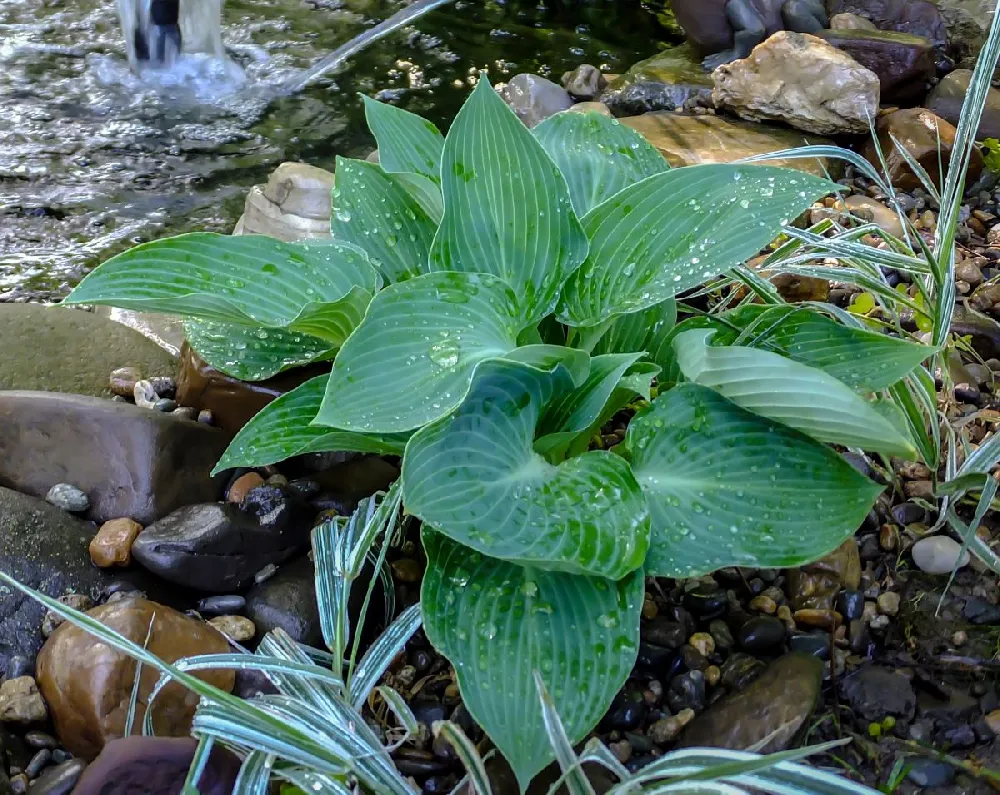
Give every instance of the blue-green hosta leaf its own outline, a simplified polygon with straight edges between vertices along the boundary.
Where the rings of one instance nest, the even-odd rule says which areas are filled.
[[[589,452],[555,466],[546,462],[531,446],[543,407],[562,390],[572,389],[572,382],[563,368],[547,373],[512,362],[492,361],[480,365],[466,400],[456,412],[418,431],[408,442],[403,463],[402,477],[406,510],[456,541],[495,557],[555,570],[619,578],[641,566],[646,555],[648,531],[647,507],[625,460],[604,451]]]
[[[438,225],[428,217],[419,203],[394,175],[386,173],[377,165],[364,161],[337,157],[336,184],[333,191],[333,211],[331,219],[331,231],[334,238],[352,244],[365,251],[371,261],[390,282],[398,282],[427,272],[428,253]]]
[[[566,180],[536,139],[483,77],[455,119],[446,138],[441,167],[445,212],[430,254],[431,270],[488,273],[501,277],[515,291],[524,326],[535,324],[552,311],[566,278],[581,265],[587,254],[587,239],[572,208]]]
[[[669,169],[667,161],[641,134],[613,119],[597,113],[573,113],[565,112],[553,115],[536,126],[532,131],[566,178],[575,211],[580,217],[627,186]]]
[[[739,346],[710,347],[707,342],[714,334],[713,330],[697,329],[678,335],[672,344],[681,371],[686,379],[713,389],[743,408],[795,428],[820,441],[910,458],[916,455],[913,442],[869,403],[842,382],[819,369],[804,365],[769,351]]]
[[[330,343],[310,335],[278,329],[240,325],[193,319],[184,321],[185,336],[191,346],[203,360],[217,370],[243,381],[257,381],[269,378],[286,369],[333,357],[335,350]]]
[[[532,777],[553,760],[533,675],[538,670],[572,743],[578,742],[596,725],[633,666],[638,646],[638,617],[643,595],[643,572],[637,571],[619,581],[549,572],[496,560],[456,543],[425,526],[422,539],[429,564],[422,583],[421,601],[427,638],[453,663],[465,706],[511,764],[523,791]]]
[[[596,354],[609,353],[625,353],[644,350],[651,357],[655,356],[663,341],[675,326],[677,314],[676,302],[672,299],[668,300],[644,310],[619,316],[613,320],[607,330],[597,343],[592,352]]]
[[[661,370],[659,366],[650,362],[638,362],[627,370],[619,383],[619,388],[627,390],[648,401],[652,399],[652,380],[658,376]]]
[[[782,225],[793,220],[817,199],[837,189],[833,182],[783,168],[714,164],[674,169],[627,187],[591,211],[583,221],[591,245],[586,261],[566,283],[558,310],[558,319],[572,326],[592,327],[618,314],[634,312],[662,302],[713,278],[754,256],[780,233]]]
[[[387,173],[412,173],[422,175],[436,182],[440,181],[440,167],[444,138],[434,124],[414,114],[393,106],[363,96],[367,125],[377,141],[380,165]]]
[[[379,286],[379,275],[361,250],[336,242],[287,243],[263,236],[233,236],[204,233],[192,233],[142,244],[105,262],[83,280],[65,302],[100,304],[231,323],[286,329],[316,336],[339,347],[364,315],[364,311]]]
[[[232,441],[213,471],[217,472],[236,467],[258,467],[283,461],[294,456],[310,453],[335,451],[402,455],[409,434],[364,434],[309,425],[318,414],[326,389],[329,375],[321,375],[307,381],[295,389],[277,398],[254,416],[240,431]]]
[[[484,360],[505,355],[516,347],[516,338],[522,327],[517,300],[512,290],[499,278],[486,274],[440,272],[428,274],[386,287],[372,302],[365,319],[338,354],[323,404],[316,420],[318,424],[367,433],[392,433],[416,429],[450,412],[460,404],[467,393],[476,367]]]
[[[686,383],[663,394],[631,421],[625,440],[633,471],[649,503],[651,522],[650,551],[646,561],[646,573],[674,577],[693,577],[727,566],[794,567],[821,557],[855,533],[882,488],[862,476],[832,450],[799,432],[745,410],[705,387]]]
[[[504,360],[525,364],[536,369],[548,371],[560,365],[566,369],[573,382],[574,386],[581,386],[587,379],[591,370],[591,361],[590,356],[587,352],[574,348],[569,348],[564,346],[541,343],[539,344],[523,345],[504,355]]]

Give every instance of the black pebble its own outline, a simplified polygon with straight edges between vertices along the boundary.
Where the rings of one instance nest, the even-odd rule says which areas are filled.
[[[640,636],[642,641],[667,649],[676,650],[684,645],[689,634],[681,623],[658,617],[640,625]]]
[[[78,759],[70,759],[45,771],[33,784],[30,789],[31,795],[69,795],[76,785],[78,780],[86,767],[86,763]]]
[[[440,702],[427,699],[415,702],[411,705],[411,709],[416,719],[420,722],[426,724],[430,729],[434,722],[445,720],[448,714],[448,709]]]
[[[716,586],[704,585],[699,585],[684,595],[684,604],[692,613],[703,619],[717,618],[725,612],[728,602],[725,592]]]
[[[455,775],[446,775],[444,776],[433,776],[427,779],[424,784],[422,790],[429,795],[435,795],[438,793],[450,793],[459,781]]]
[[[691,671],[674,678],[671,682],[667,695],[667,703],[675,713],[687,708],[699,712],[703,711],[706,705],[706,687],[704,674],[700,671]]]
[[[779,619],[769,616],[760,616],[751,619],[741,627],[738,634],[740,645],[743,649],[751,653],[763,653],[773,651],[783,643],[786,631],[784,625]]]
[[[637,728],[645,715],[645,707],[641,694],[627,691],[617,695],[613,701],[603,723],[610,729],[629,730]]]
[[[935,787],[950,784],[954,779],[955,775],[953,767],[948,763],[929,760],[918,760],[913,762],[907,777],[915,784],[920,787]]]
[[[963,724],[945,732],[944,737],[945,741],[955,748],[968,748],[974,746],[977,741],[975,731],[971,725]]]
[[[963,610],[963,617],[975,625],[994,624],[1000,623],[1000,606],[992,605],[984,599],[977,597],[971,597],[967,600]]]
[[[38,731],[29,731],[24,738],[28,746],[34,749],[53,749],[58,748],[58,741],[53,737],[46,733]]]
[[[637,660],[638,666],[648,669],[657,670],[667,665],[675,653],[671,650],[655,644],[640,642],[638,651]]]
[[[432,655],[425,650],[421,649],[413,653],[412,658],[412,663],[417,672],[420,674],[426,673],[430,668],[434,660]]]
[[[845,590],[840,593],[837,598],[836,607],[837,611],[840,612],[846,623],[855,620],[862,618],[864,608],[864,596],[862,592],[854,590]]]
[[[53,753],[47,749],[40,750],[32,757],[24,771],[30,780],[37,777],[41,771],[50,761]]]
[[[789,646],[791,651],[812,655],[820,659],[826,660],[829,658],[830,644],[829,636],[826,633],[818,634],[809,633],[792,636],[789,641]]]
[[[927,515],[925,508],[913,502],[904,502],[893,507],[890,512],[893,519],[896,523],[905,526],[913,523],[926,521]]]
[[[735,641],[728,625],[722,620],[717,619],[712,621],[709,626],[709,633],[715,642],[716,649],[720,651],[727,651],[735,645]]]
[[[204,616],[241,615],[246,611],[246,601],[244,597],[239,595],[218,595],[204,598],[199,601],[197,607],[198,612]]]

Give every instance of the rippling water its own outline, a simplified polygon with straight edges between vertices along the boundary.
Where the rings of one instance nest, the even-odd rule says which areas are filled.
[[[0,0],[0,297],[27,294],[42,297],[61,296],[91,268],[110,255],[138,242],[194,229],[228,232],[241,211],[246,187],[262,180],[279,162],[296,159],[331,168],[335,155],[360,156],[371,149],[357,92],[393,101],[444,126],[466,96],[470,76],[485,68],[495,83],[521,71],[537,72],[558,80],[563,71],[585,61],[616,72],[657,49],[654,18],[631,0],[595,0],[545,5],[517,1],[469,0],[430,14],[413,27],[389,37],[297,96],[269,103],[254,99],[255,91],[279,84],[404,4],[399,0],[227,0],[222,33],[233,64],[227,69],[215,61],[191,58],[167,78],[140,80],[128,70],[113,0]]]

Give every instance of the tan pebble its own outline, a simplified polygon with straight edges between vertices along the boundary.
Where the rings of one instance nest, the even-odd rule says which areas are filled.
[[[630,760],[632,755],[632,746],[628,740],[623,739],[617,742],[610,743],[609,748],[618,760],[620,762],[624,764]]]
[[[238,504],[242,502],[250,491],[265,483],[264,479],[256,472],[248,472],[236,479],[230,487],[227,496],[227,501],[231,503]]]
[[[610,117],[613,115],[610,109],[604,103],[590,101],[592,102],[581,102],[571,106],[568,110],[572,112],[583,113],[591,112]]]
[[[115,395],[131,399],[133,398],[135,385],[141,378],[139,371],[133,367],[123,367],[112,371],[109,381],[110,391]]]
[[[904,493],[909,498],[920,498],[930,500],[934,500],[934,493],[933,482],[930,480],[913,480],[904,483]]]
[[[399,582],[410,583],[415,583],[421,580],[423,573],[423,567],[418,561],[408,558],[402,558],[391,563],[390,565],[394,575]]]
[[[885,551],[893,551],[897,548],[899,540],[899,533],[898,529],[895,525],[887,524],[883,524],[879,531],[879,546]]]
[[[717,684],[721,677],[721,669],[717,666],[711,664],[704,672],[706,681],[709,686],[713,686]]]
[[[448,701],[454,700],[460,698],[460,693],[458,685],[455,683],[451,683],[444,689],[443,698]]]
[[[952,642],[954,646],[959,647],[964,646],[968,639],[967,633],[963,630],[958,630],[953,633],[952,638]]]
[[[688,708],[681,711],[676,715],[663,718],[655,722],[648,730],[648,736],[654,743],[662,745],[671,742],[694,717],[694,711]]]
[[[656,604],[652,599],[645,598],[642,607],[642,616],[646,619],[654,619],[658,614],[658,608]]]
[[[761,595],[754,598],[750,601],[749,606],[752,610],[756,610],[772,616],[777,610],[777,605],[773,599],[768,596]]]
[[[966,224],[978,237],[985,237],[986,233],[986,228],[982,222],[974,216],[972,216],[967,220]]]
[[[24,725],[28,725],[45,721],[48,717],[48,712],[46,704],[40,693],[35,679],[29,675],[7,680],[0,684],[0,721]]]
[[[785,624],[786,628],[792,630],[796,629],[796,624],[791,609],[786,605],[778,606],[777,617]]]
[[[709,633],[701,632],[696,632],[689,638],[688,643],[696,649],[700,653],[706,657],[710,656],[715,650],[715,643],[714,639]]]
[[[896,468],[897,473],[904,479],[913,480],[928,480],[932,478],[932,471],[925,465],[918,462],[899,462]]]
[[[898,614],[900,605],[900,598],[898,593],[892,592],[886,592],[881,594],[877,598],[877,608],[880,613],[887,616],[894,616]]]
[[[131,562],[131,548],[137,537],[143,530],[142,525],[129,518],[117,518],[105,522],[91,541],[89,547],[90,556],[95,565],[102,568],[106,568],[114,566],[128,566]]]
[[[225,615],[212,618],[207,623],[234,641],[239,642],[244,642],[253,638],[256,633],[256,625],[249,619],[243,616]]]
[[[808,608],[795,611],[793,615],[795,622],[802,625],[827,629],[831,629],[842,622],[842,616],[836,611],[824,609],[812,609]]]
[[[868,622],[879,613],[875,602],[866,601],[864,605],[862,619],[863,621]]]

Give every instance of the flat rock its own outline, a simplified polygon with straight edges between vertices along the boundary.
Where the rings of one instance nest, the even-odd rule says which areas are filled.
[[[850,13],[866,18],[881,30],[901,32],[922,37],[929,40],[934,47],[943,51],[948,46],[948,32],[941,14],[937,6],[927,0],[826,0],[827,9],[831,15]]]
[[[172,583],[209,593],[230,593],[244,589],[252,583],[256,573],[268,565],[282,563],[309,546],[310,523],[297,515],[278,527],[263,527],[236,506],[223,503],[207,503],[182,507],[147,527],[138,537],[132,547],[132,554],[135,560],[148,570]]]
[[[137,367],[141,375],[174,375],[177,366],[174,356],[133,330],[92,313],[70,308],[35,304],[5,304],[0,304],[0,390],[35,390],[110,397],[109,376],[112,370],[125,366]]]
[[[185,337],[182,319],[161,313],[144,312],[108,306],[95,306],[94,312],[97,316],[108,318],[137,332],[150,340],[173,356],[178,356]],[[172,375],[176,368],[171,371]]]
[[[713,74],[714,87],[712,97],[716,107],[723,107],[750,121],[781,121],[801,130],[822,135],[866,133],[878,110],[880,93],[879,77],[848,55],[815,36],[780,31],[755,48],[748,58],[720,66]]]
[[[971,82],[973,71],[966,69],[958,69],[945,76],[932,90],[923,105],[939,117],[956,126],[960,119],[962,107]],[[977,133],[977,140],[1000,137],[1000,90],[990,87],[987,93],[986,103]]]
[[[769,665],[763,673],[743,689],[720,699],[689,724],[680,737],[679,747],[694,747],[705,746],[768,753],[784,750],[808,719],[816,704],[821,689],[823,662],[810,655],[793,653],[781,657]]]
[[[888,716],[907,721],[913,718],[917,701],[913,688],[908,679],[900,674],[869,664],[843,678],[840,682],[840,695],[849,705],[856,716],[866,721],[879,722]]]
[[[694,100],[705,105],[711,105],[712,78],[702,68],[700,58],[689,43],[668,49],[634,65],[624,74],[615,79],[599,98],[617,116],[637,115],[642,113],[680,108]]]
[[[916,104],[926,93],[928,85],[935,75],[935,55],[932,43],[925,38],[892,31],[862,30],[830,30],[818,32],[818,36],[876,74],[880,82],[881,101]]]
[[[135,677],[135,661],[67,621],[53,633],[37,658],[37,678],[39,687],[48,705],[58,737],[70,752],[85,759],[94,759],[108,741],[123,735]],[[145,642],[149,652],[167,662],[198,654],[226,653],[230,647],[226,639],[212,627],[169,608],[147,600],[133,597],[112,602],[88,611],[88,615],[141,646]],[[177,682],[171,682],[159,693],[153,707],[153,723],[157,734],[163,736],[187,736],[199,697]],[[154,669],[144,665],[141,674],[133,731],[140,731],[149,696],[160,675]],[[198,677],[227,692],[234,686],[234,673],[230,670],[214,670],[195,673]]]
[[[228,437],[220,431],[161,412],[92,397],[42,392],[10,391],[0,393],[0,485],[41,497],[56,483],[72,483],[90,498],[90,508],[84,516],[99,522],[126,516],[146,525],[180,505],[217,498],[222,485],[209,474],[228,444]]]
[[[912,190],[922,184],[910,168],[893,139],[911,155],[928,173],[936,185],[940,180],[939,174],[947,169],[957,130],[953,125],[924,108],[911,108],[884,114],[879,118],[876,126],[877,144],[885,158],[888,174],[893,185],[902,190]],[[983,169],[983,159],[978,150],[974,150],[971,157],[966,181],[969,185],[974,183]],[[881,169],[875,140],[870,138],[863,147],[862,154],[877,168]]]
[[[183,784],[198,744],[193,738],[132,737],[110,741],[80,778],[74,795],[175,795]],[[240,767],[239,759],[216,743],[197,787],[201,795],[230,795]]]
[[[657,112],[621,119],[622,123],[638,131],[660,151],[672,166],[678,167],[703,163],[727,163],[743,158],[811,144],[829,144],[830,140],[769,125],[751,123],[727,119],[720,116],[686,116],[669,112]],[[812,160],[803,159],[767,161],[769,165],[799,169],[820,176],[824,176],[824,167],[836,174],[837,166],[831,159]]]
[[[56,598],[68,590],[94,596],[113,578],[92,565],[88,548],[96,527],[38,499],[0,487],[0,568],[24,584]],[[39,628],[47,610],[38,602],[0,585],[0,673],[7,673],[13,656],[33,660],[44,642]],[[125,575],[137,588],[146,589],[153,585],[148,576],[140,572],[131,572]]]

